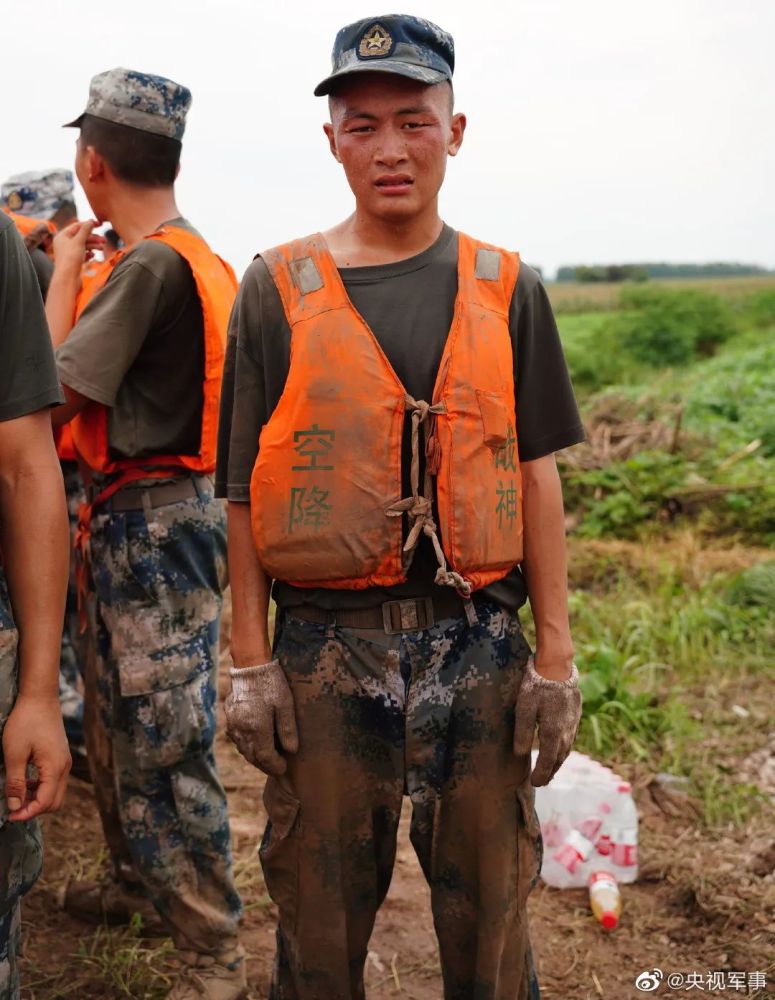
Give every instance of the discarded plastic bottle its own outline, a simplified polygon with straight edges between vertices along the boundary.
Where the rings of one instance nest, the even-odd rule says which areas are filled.
[[[620,918],[622,907],[622,899],[616,879],[609,871],[596,871],[591,874],[588,881],[590,903],[593,914],[604,929],[610,931],[616,928]]]

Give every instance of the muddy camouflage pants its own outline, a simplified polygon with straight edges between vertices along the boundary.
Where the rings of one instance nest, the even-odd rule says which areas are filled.
[[[16,1000],[19,996],[19,979],[17,962],[20,938],[20,899],[36,881],[41,871],[43,855],[38,820],[25,823],[10,823],[7,819],[8,812],[4,791],[5,775],[0,748],[0,1000]],[[17,661],[17,633],[10,610],[4,579],[0,569],[0,736],[15,701],[18,684]]]
[[[278,946],[270,995],[273,1000],[347,1000],[364,997],[363,971],[375,917],[390,885],[403,795],[412,801],[411,840],[430,888],[446,1000],[536,1000],[539,996],[528,936],[526,899],[539,874],[542,847],[529,776],[529,756],[514,757],[512,747],[516,696],[529,651],[516,617],[491,604],[481,604],[476,625],[450,618],[425,631],[390,636],[379,630],[331,627],[303,622],[284,612],[279,618],[274,647],[294,694],[300,740],[300,752],[288,758],[288,771],[282,779],[268,778],[264,799],[269,821],[259,850],[268,890],[279,909]]]
[[[198,495],[174,504],[136,511],[99,513],[92,521],[91,562],[95,596],[91,610],[96,656],[87,657],[85,723],[88,754],[105,836],[119,877],[138,880],[166,923],[178,948],[214,954],[234,947],[241,907],[233,879],[226,797],[215,767],[214,750],[219,625],[225,579],[225,518],[221,502],[213,500],[208,480],[196,479]]]

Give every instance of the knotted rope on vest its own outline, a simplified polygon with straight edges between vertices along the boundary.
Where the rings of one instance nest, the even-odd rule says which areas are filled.
[[[443,402],[432,405],[422,400],[418,401],[406,394],[406,406],[412,418],[410,483],[412,495],[393,504],[386,510],[387,516],[400,516],[406,513],[410,520],[410,527],[403,549],[405,555],[403,568],[406,573],[412,561],[421,533],[431,539],[439,566],[434,579],[437,585],[454,587],[465,599],[471,596],[472,584],[459,574],[449,569],[437,533],[437,526],[433,517],[433,495],[432,478],[437,470],[437,462],[431,460],[435,457],[435,439],[432,433],[436,414],[444,413],[446,408]],[[425,468],[422,495],[419,490],[420,468],[420,432],[422,428],[423,451],[427,455]]]

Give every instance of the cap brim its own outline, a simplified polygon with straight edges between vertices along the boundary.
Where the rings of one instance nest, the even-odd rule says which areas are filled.
[[[80,128],[82,124],[83,120],[85,116],[85,112],[80,115],[74,120],[68,123],[66,123],[61,127],[66,128]]]
[[[405,77],[430,85],[437,84],[450,79],[449,75],[445,73],[426,66],[411,65],[403,61],[388,58],[348,66],[324,79],[314,90],[314,96],[325,96],[331,94],[338,82],[349,76],[364,72],[379,73],[388,73]]]

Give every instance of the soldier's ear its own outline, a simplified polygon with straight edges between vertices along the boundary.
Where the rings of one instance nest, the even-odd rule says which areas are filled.
[[[336,139],[334,128],[331,123],[325,123],[322,128],[328,139],[330,151],[336,160],[341,164],[341,158],[337,150]]]
[[[87,179],[92,182],[104,179],[108,167],[106,161],[102,155],[98,152],[94,146],[87,145],[81,149]]]

